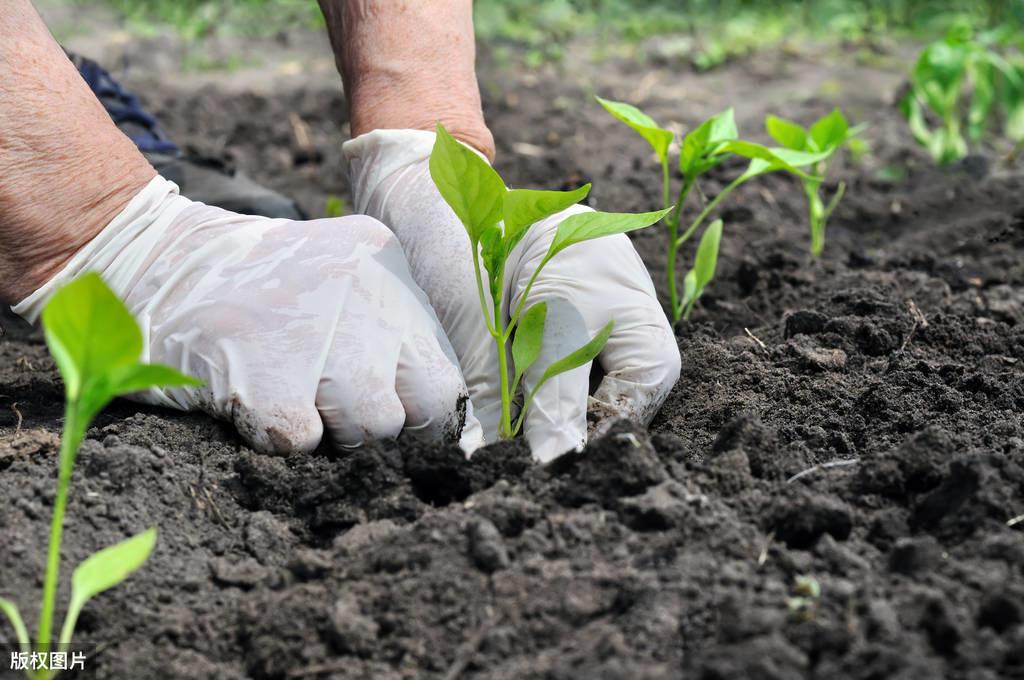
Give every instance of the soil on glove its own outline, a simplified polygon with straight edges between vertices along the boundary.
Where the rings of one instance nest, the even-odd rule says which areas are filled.
[[[669,59],[593,61],[570,54],[569,69],[516,73],[486,67],[482,81],[504,177],[518,186],[556,188],[594,181],[593,204],[608,210],[650,210],[658,204],[658,171],[642,142],[591,102],[591,92],[639,103],[661,122],[688,126],[732,103],[753,138],[768,110],[805,122],[840,103],[852,119],[870,123],[871,156],[834,168],[848,190],[830,225],[824,258],[808,257],[804,194],[790,178],[772,176],[742,188],[721,212],[727,225],[717,279],[678,335],[684,373],[662,412],[647,429],[621,422],[583,451],[539,468],[517,442],[488,447],[466,464],[455,447],[411,448],[387,441],[349,453],[276,458],[249,451],[226,424],[121,402],[99,418],[82,451],[74,479],[63,551],[64,576],[89,553],[152,525],[159,528],[159,546],[144,569],[85,607],[77,638],[96,647],[83,678],[478,678],[736,679],[979,680],[1024,677],[1024,521],[1024,402],[1024,195],[1021,174],[984,155],[940,171],[912,143],[893,103],[905,64],[900,55],[857,60],[852,52],[821,50],[762,55],[697,76]],[[327,195],[348,196],[338,147],[346,131],[341,93],[327,86],[266,96],[209,89],[143,92],[175,137],[300,200],[310,214],[321,214]],[[54,489],[62,391],[40,336],[6,315],[0,351],[0,593],[16,601],[34,624]],[[661,290],[665,237],[654,228],[633,239]],[[701,189],[711,197],[740,169],[720,166]],[[296,142],[295,119],[303,120],[316,153]]]

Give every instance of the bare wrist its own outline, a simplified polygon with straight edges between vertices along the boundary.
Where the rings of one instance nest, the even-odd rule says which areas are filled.
[[[13,304],[23,299],[43,285],[67,265],[73,256],[101,232],[124,208],[130,201],[156,174],[155,170],[139,156],[141,163],[92,194],[80,191],[64,182],[50,183],[60,196],[36,206],[26,205],[17,210],[3,210],[4,223],[0,225],[0,232],[14,235],[0,253],[0,300],[8,304]]]
[[[121,133],[52,37],[28,0],[16,0],[0,14],[0,63],[12,66],[4,72],[4,83],[0,90],[0,234],[0,299],[11,304],[25,298],[65,266],[74,254],[97,235],[156,173],[130,140]]]
[[[495,153],[493,138],[485,123],[475,71],[475,48],[472,14],[472,0],[434,0],[428,3],[413,3],[396,0],[320,0],[338,67],[344,81],[353,137],[378,129],[410,129],[433,130],[439,121],[457,138],[482,152],[493,161]]]

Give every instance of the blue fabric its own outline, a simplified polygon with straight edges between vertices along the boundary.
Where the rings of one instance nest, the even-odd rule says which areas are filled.
[[[180,151],[178,146],[168,138],[153,115],[143,109],[137,97],[124,89],[111,75],[94,61],[78,57],[75,61],[79,71],[85,81],[118,126],[127,125],[126,133],[142,152],[176,154]]]

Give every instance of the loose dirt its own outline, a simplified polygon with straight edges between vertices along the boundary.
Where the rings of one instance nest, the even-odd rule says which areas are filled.
[[[77,635],[97,649],[83,678],[503,678],[981,680],[1024,677],[1024,521],[1024,440],[1024,197],[1021,173],[984,156],[941,172],[912,144],[893,104],[905,57],[820,48],[763,54],[698,76],[656,54],[649,61],[570,52],[567,70],[515,71],[486,62],[481,79],[505,177],[518,186],[556,188],[594,181],[594,205],[617,210],[652,209],[658,202],[657,170],[641,142],[591,102],[592,92],[639,102],[661,121],[686,126],[731,103],[752,137],[767,110],[806,122],[840,103],[854,120],[868,122],[873,155],[835,168],[849,189],[831,224],[824,258],[809,258],[802,191],[791,179],[776,176],[742,188],[721,213],[727,224],[718,277],[689,324],[678,328],[683,377],[649,430],[622,423],[583,452],[537,468],[521,444],[492,445],[466,464],[453,447],[411,449],[384,442],[341,456],[327,452],[284,459],[255,454],[227,427],[200,415],[182,415],[120,402],[97,420],[76,469],[64,547],[64,571],[91,552],[150,525],[160,528],[159,546],[144,569],[85,608]],[[223,88],[179,89],[173,83],[143,92],[176,138],[294,196],[315,216],[328,195],[348,195],[338,150],[346,132],[341,91],[329,84],[273,94],[239,94]],[[0,347],[0,491],[8,506],[0,518],[0,589],[34,621],[54,486],[61,385],[38,335],[6,316]],[[661,289],[664,235],[651,229],[634,240]],[[739,169],[718,168],[701,189],[713,196]],[[297,146],[294,119],[307,125],[317,154]],[[796,587],[797,576],[816,579],[820,597]]]

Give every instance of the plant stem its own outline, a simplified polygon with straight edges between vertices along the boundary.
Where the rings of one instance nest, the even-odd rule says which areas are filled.
[[[509,324],[502,337],[503,341],[507,341],[511,336],[512,331],[518,323],[523,312],[527,298],[540,272],[551,259],[550,252],[541,261],[535,269],[525,288],[524,288],[519,301],[514,312],[511,316]]]
[[[684,179],[675,208],[666,219],[666,226],[668,233],[668,243],[666,267],[666,276],[670,300],[670,306],[673,322],[678,322],[681,316],[682,308],[679,299],[676,278],[676,265],[679,247],[677,243],[678,228],[681,218],[683,205],[695,181],[695,177],[688,173]]]
[[[494,325],[489,317],[488,307],[484,290],[481,271],[477,249],[477,244],[472,243],[473,253],[474,269],[479,299],[480,304],[486,327],[493,336],[496,332]]]
[[[49,652],[51,641],[51,633],[59,571],[60,553],[64,518],[74,457],[79,441],[77,417],[78,405],[77,400],[66,403],[64,428],[59,457],[59,469],[58,484],[51,524],[41,610],[37,638],[37,651],[44,653]]]
[[[662,170],[662,182],[663,206],[666,210],[670,205],[670,172],[667,158],[662,160],[661,164]]]
[[[733,191],[745,182],[751,178],[744,173],[738,177],[728,185],[711,201],[707,205],[693,221],[682,235],[675,243],[676,248],[681,247],[697,230],[705,219],[718,205],[723,200]]]
[[[501,317],[500,299],[494,301],[494,317],[497,321],[497,327],[493,335],[498,349],[499,380],[501,403],[501,417],[499,429],[499,436],[504,439],[511,439],[514,435],[511,420],[511,387],[509,383],[508,361],[506,349],[507,339],[505,333],[505,324]]]

